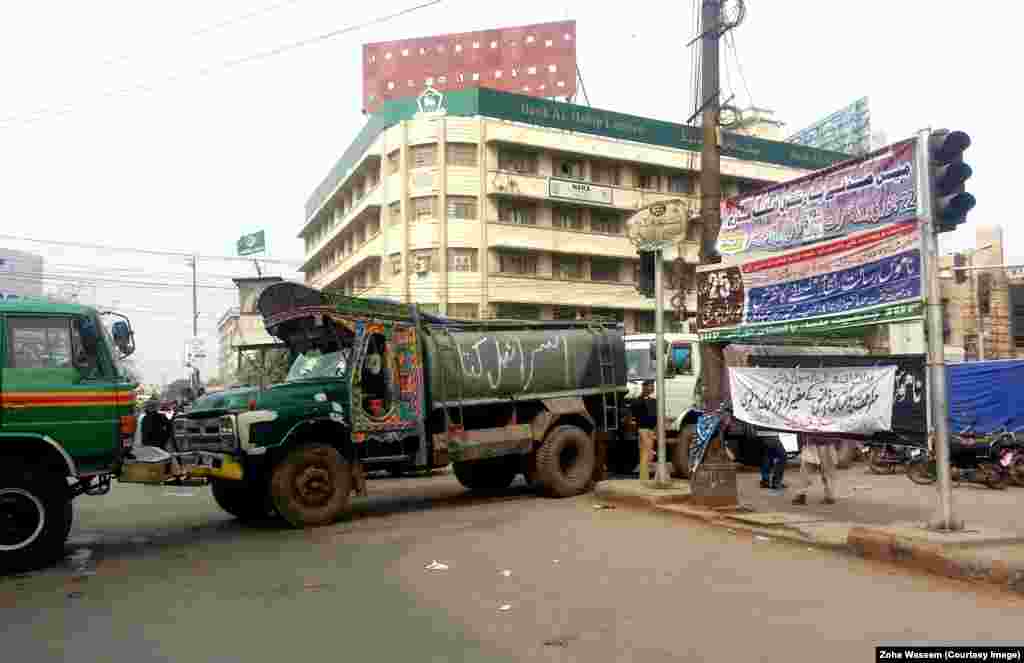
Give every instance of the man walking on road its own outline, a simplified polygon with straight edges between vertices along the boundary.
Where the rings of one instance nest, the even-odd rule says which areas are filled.
[[[836,446],[829,438],[813,434],[799,433],[801,462],[800,473],[801,490],[793,500],[794,505],[805,505],[807,501],[807,492],[814,482],[814,476],[819,473],[824,487],[824,497],[823,504],[835,504],[836,469],[838,462],[838,456]]]

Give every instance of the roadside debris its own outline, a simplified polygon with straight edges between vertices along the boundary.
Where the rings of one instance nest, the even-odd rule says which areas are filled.
[[[507,611],[511,610],[512,605],[508,604],[504,604],[499,607],[499,611]]]
[[[426,565],[424,569],[431,571],[445,571],[450,569],[449,565],[440,562],[434,559],[431,563]]]
[[[544,641],[544,646],[557,647],[567,647],[569,643],[566,639],[562,638],[553,639]]]
[[[501,571],[501,575],[505,577],[510,577],[512,574],[511,570],[506,569]]]
[[[554,559],[553,562],[553,564],[559,564],[560,562],[560,560],[558,559]]]
[[[770,542],[771,539],[768,537],[760,535],[755,535],[755,540],[760,541]]]
[[[605,504],[598,504],[593,506],[594,511],[595,510],[614,510],[616,506]]]

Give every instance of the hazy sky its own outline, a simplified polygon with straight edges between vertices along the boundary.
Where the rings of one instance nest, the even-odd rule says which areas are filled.
[[[396,11],[418,2],[337,3],[320,0],[184,0],[174,3],[92,1],[7,3],[0,22],[0,234],[229,256],[240,233],[265,228],[273,257],[300,259],[303,203],[365,121],[360,112],[361,43],[573,18],[577,21],[578,57],[592,106],[680,122],[692,106],[689,74],[692,2],[657,2],[614,5],[580,1],[522,0],[507,4],[450,0],[395,20],[271,58],[227,68],[221,64]],[[976,173],[968,188],[979,198],[967,232],[948,239],[949,245],[970,243],[977,224],[1007,224],[1011,256],[1024,256],[1024,233],[1001,210],[1012,192],[1008,167],[1020,157],[1022,142],[1014,114],[1020,94],[1011,83],[1022,49],[1014,33],[1021,11],[1008,3],[985,13],[970,4],[921,0],[841,2],[747,0],[747,21],[734,32],[738,55],[751,94],[749,98],[731,49],[722,50],[737,102],[769,108],[794,131],[861,96],[869,95],[874,125],[894,141],[927,126],[967,130],[974,142],[968,157]],[[131,316],[138,335],[138,360],[148,382],[180,377],[183,342],[191,335],[191,276],[182,259],[48,247],[47,275],[95,284],[99,304],[120,306]],[[254,275],[252,266],[240,263],[200,262],[200,335],[207,337],[213,369],[217,318],[233,302],[230,275]],[[271,7],[277,9],[221,29],[218,23]],[[44,247],[0,239],[0,245],[34,251]]]

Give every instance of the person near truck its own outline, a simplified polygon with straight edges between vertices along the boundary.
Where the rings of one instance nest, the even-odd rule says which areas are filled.
[[[173,426],[170,420],[160,414],[158,408],[159,403],[153,399],[146,403],[145,415],[141,424],[141,435],[143,444],[166,449],[173,433]]]
[[[814,483],[814,477],[820,475],[824,490],[823,504],[835,504],[836,484],[836,468],[838,464],[838,452],[836,442],[828,437],[809,433],[800,433],[798,437],[800,449],[801,469],[800,467],[801,489],[793,500],[794,505],[807,505],[807,491]]]
[[[654,449],[657,436],[657,400],[652,396],[654,389],[654,380],[645,380],[642,384],[640,396],[631,405],[631,415],[636,423],[638,430],[638,437],[640,464],[640,480],[649,480],[649,465],[653,460]]]

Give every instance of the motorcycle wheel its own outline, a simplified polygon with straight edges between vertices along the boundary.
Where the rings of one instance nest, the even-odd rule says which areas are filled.
[[[1010,482],[1009,472],[1000,469],[993,466],[985,469],[985,477],[984,482],[987,487],[994,490],[1005,490],[1008,486]]]
[[[1010,478],[1013,484],[1017,486],[1024,486],[1024,456],[1018,456],[1009,469]]]
[[[937,480],[937,469],[935,461],[931,459],[923,459],[914,461],[908,464],[906,469],[906,473],[909,479],[913,482],[920,485],[929,485],[934,484]]]

